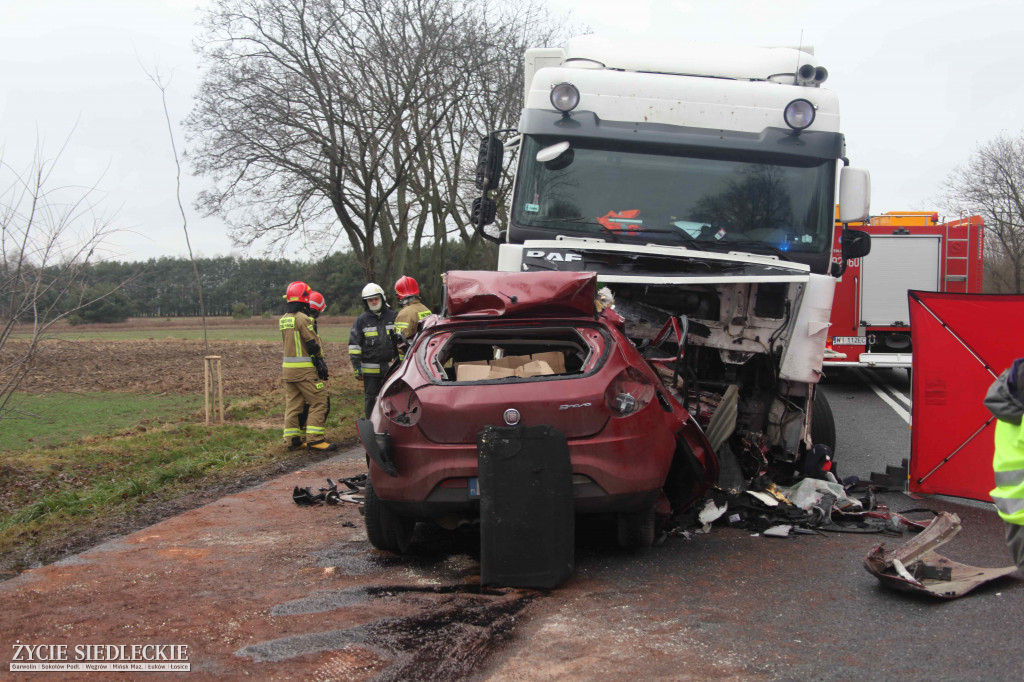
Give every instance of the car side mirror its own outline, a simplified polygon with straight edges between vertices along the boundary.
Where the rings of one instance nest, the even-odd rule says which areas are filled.
[[[870,176],[867,170],[848,167],[842,167],[840,174],[839,211],[839,221],[844,224],[854,222],[864,221],[868,218],[870,209]]]

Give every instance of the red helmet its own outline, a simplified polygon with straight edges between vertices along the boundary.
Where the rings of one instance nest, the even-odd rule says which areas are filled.
[[[310,288],[305,282],[299,281],[295,281],[288,285],[285,296],[286,302],[294,302],[309,303],[309,298]]]
[[[311,291],[308,296],[308,303],[311,308],[319,313],[323,312],[326,306],[325,300],[322,294],[315,291]]]
[[[403,299],[412,296],[419,296],[420,292],[416,280],[408,276],[403,276],[395,283],[395,290],[399,299]]]

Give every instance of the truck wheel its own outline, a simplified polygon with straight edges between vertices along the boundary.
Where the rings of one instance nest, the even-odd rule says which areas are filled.
[[[653,545],[655,534],[655,505],[653,504],[638,512],[619,513],[617,517],[618,544],[622,549],[633,550],[648,548]]]
[[[836,429],[833,414],[824,392],[816,388],[812,406],[811,431],[811,439],[814,444],[824,444],[830,447],[834,456],[836,448]]]
[[[415,520],[395,515],[378,497],[368,479],[364,494],[364,518],[368,538],[373,546],[379,549],[401,555],[408,551],[415,523]]]

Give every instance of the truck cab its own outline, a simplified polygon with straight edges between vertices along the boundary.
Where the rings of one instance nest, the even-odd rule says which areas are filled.
[[[848,166],[836,95],[821,86],[828,76],[809,49],[631,44],[584,35],[559,48],[528,50],[525,57],[525,104],[515,137],[504,144],[518,151],[510,211],[500,247],[498,270],[513,272],[563,270],[596,272],[625,322],[626,334],[664,370],[665,380],[707,430],[726,470],[733,453],[732,484],[779,466],[796,466],[816,440],[835,447],[830,409],[814,396],[820,378],[838,269],[832,262],[834,207],[838,202],[841,223],[867,218],[870,176]],[[494,186],[495,137],[483,146],[478,184],[484,191],[474,213],[481,227],[494,212],[487,195]],[[842,236],[842,262],[865,255],[871,242],[860,232]]]

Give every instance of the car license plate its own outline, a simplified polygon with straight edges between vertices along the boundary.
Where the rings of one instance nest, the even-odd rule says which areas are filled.
[[[833,338],[833,345],[866,345],[866,337],[837,337],[839,336]]]
[[[469,498],[475,498],[479,497],[479,486],[477,477],[470,477],[468,480]]]

